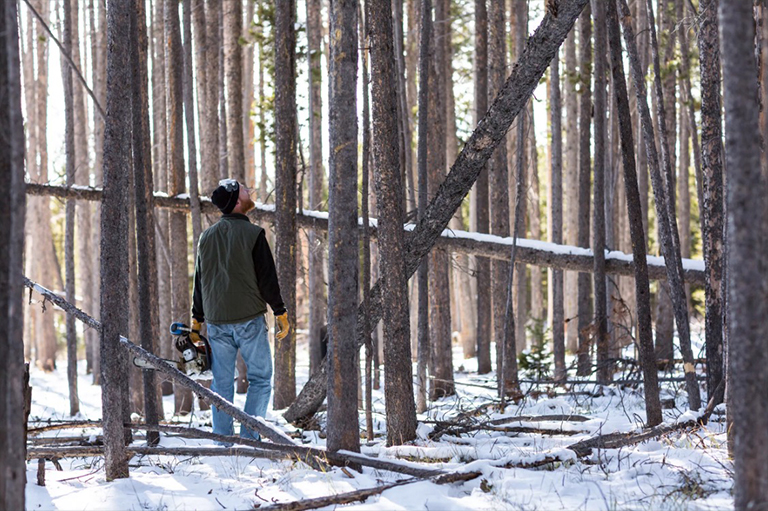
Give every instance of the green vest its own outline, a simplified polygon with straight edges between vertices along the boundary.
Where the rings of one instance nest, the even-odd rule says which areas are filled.
[[[250,320],[266,312],[266,304],[261,295],[257,281],[252,253],[257,239],[263,229],[243,219],[222,216],[219,221],[207,229],[200,237],[195,271],[199,274],[205,318],[209,323],[238,323]]]

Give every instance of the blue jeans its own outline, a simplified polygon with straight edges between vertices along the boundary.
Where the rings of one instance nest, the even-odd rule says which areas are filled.
[[[271,392],[272,360],[268,339],[268,331],[264,315],[245,322],[233,324],[208,324],[208,334],[213,356],[212,368],[213,380],[211,389],[232,403],[234,396],[234,374],[238,349],[241,353],[247,367],[247,378],[249,383],[244,410],[248,415],[265,417]],[[223,435],[234,435],[233,418],[212,406],[213,433]],[[241,425],[240,437],[259,439],[259,434]]]

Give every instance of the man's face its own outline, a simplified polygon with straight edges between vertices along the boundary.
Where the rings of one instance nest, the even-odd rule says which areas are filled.
[[[244,214],[254,209],[255,205],[253,201],[250,196],[250,189],[246,188],[242,183],[239,189],[239,195],[238,200],[240,204],[240,208]]]

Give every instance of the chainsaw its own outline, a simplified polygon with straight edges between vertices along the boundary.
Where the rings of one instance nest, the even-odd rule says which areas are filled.
[[[178,360],[161,359],[166,363],[176,368],[193,379],[211,379],[212,353],[208,339],[197,332],[199,342],[193,342],[190,335],[193,331],[188,325],[175,321],[170,328],[170,332],[174,337],[173,342],[180,355]],[[154,370],[155,368],[139,357],[135,357],[133,361],[135,366],[144,369]]]

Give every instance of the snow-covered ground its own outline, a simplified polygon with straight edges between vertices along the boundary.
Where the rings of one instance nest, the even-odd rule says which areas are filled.
[[[645,417],[642,394],[636,389],[598,388],[594,385],[580,385],[565,389],[538,385],[521,403],[508,405],[502,414],[497,406],[489,406],[479,420],[524,415],[575,414],[590,418],[585,422],[514,422],[505,425],[569,431],[571,436],[483,431],[428,440],[434,420],[450,420],[462,411],[473,410],[484,404],[496,402],[493,375],[476,375],[476,359],[463,360],[459,349],[455,353],[457,395],[431,404],[427,414],[420,415],[419,439],[410,445],[387,448],[384,441],[385,423],[383,391],[374,391],[374,421],[377,437],[374,442],[361,441],[363,453],[382,458],[402,459],[445,470],[469,469],[482,472],[482,476],[468,482],[439,485],[424,481],[400,486],[347,507],[356,509],[491,510],[648,510],[667,509],[716,510],[732,508],[732,462],[727,458],[724,416],[716,414],[710,424],[700,431],[676,433],[629,447],[594,452],[590,457],[579,459],[564,447],[598,434],[633,431],[641,426]],[[37,486],[37,460],[28,462],[27,509],[86,510],[188,510],[251,509],[276,503],[324,496],[382,485],[409,477],[365,467],[362,474],[335,468],[326,472],[316,471],[301,463],[237,457],[206,457],[136,456],[130,462],[130,478],[106,483],[102,457],[60,460],[62,472],[46,461],[46,486]],[[65,361],[59,361],[59,370],[48,374],[32,369],[33,403],[30,420],[101,419],[100,388],[91,384],[82,364],[79,373],[80,415],[69,417]],[[685,412],[686,398],[682,384],[663,385],[662,398],[674,398],[675,408],[665,410],[665,421],[673,422]],[[166,413],[166,419],[209,429],[211,412],[197,412],[185,418]],[[549,453],[569,461],[531,469],[507,468],[503,465],[539,460]],[[162,436],[162,446],[212,445],[211,441]],[[324,435],[308,430],[301,435],[304,445],[325,447]],[[46,432],[47,436],[98,435],[98,428]],[[304,348],[299,345],[299,385],[306,381],[308,365]],[[290,434],[297,431],[270,408],[267,418]],[[174,410],[171,396],[165,398],[165,410]],[[236,395],[236,404],[243,406],[244,396]],[[360,415],[361,432],[365,430],[364,414]]]

